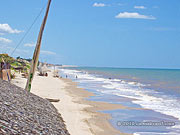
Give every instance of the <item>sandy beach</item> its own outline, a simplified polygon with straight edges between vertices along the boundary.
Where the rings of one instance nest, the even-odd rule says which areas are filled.
[[[48,72],[48,77],[43,77],[36,74],[33,81],[32,88],[31,92],[43,98],[54,99],[58,99],[61,101],[59,102],[53,102],[53,105],[57,108],[59,112],[62,116],[64,120],[67,127],[67,129],[71,135],[127,135],[125,134],[120,132],[112,127],[108,120],[111,118],[110,115],[98,112],[96,111],[109,110],[118,109],[122,109],[126,107],[119,105],[115,104],[111,104],[103,102],[98,102],[85,100],[85,98],[88,98],[89,96],[93,96],[93,93],[91,93],[83,89],[77,87],[77,83],[72,82],[71,80],[67,79],[54,78],[52,72]],[[20,87],[25,88],[26,81],[27,80],[20,75],[21,74],[16,74],[16,79],[12,80],[12,83]]]

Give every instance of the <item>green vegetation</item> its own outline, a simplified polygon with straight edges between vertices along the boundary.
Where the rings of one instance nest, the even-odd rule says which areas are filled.
[[[12,65],[10,66],[17,67],[22,65],[18,62],[16,61],[10,64]]]
[[[30,59],[25,59],[18,57],[16,59],[12,57],[11,57],[7,54],[0,54],[0,62],[3,62],[2,59],[7,63],[9,63],[11,66],[11,70],[17,71],[14,69],[16,68],[20,68],[18,67],[23,68],[22,72],[28,72],[26,71],[30,69],[30,61],[29,63]]]
[[[15,59],[11,57],[7,54],[0,54],[0,62],[2,62],[2,58],[3,58],[5,62],[9,63],[13,63],[15,60]]]

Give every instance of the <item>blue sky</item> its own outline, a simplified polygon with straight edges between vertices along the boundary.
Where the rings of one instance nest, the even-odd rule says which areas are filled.
[[[52,0],[52,3],[49,16],[43,38],[40,60],[54,63],[84,66],[119,67],[144,68],[180,68],[180,1],[178,0]],[[47,2],[47,0],[31,0],[27,1],[21,0],[8,0],[4,1],[1,1],[0,8],[0,54],[5,52],[11,54],[12,51],[26,32],[28,28],[32,23],[42,8]],[[45,9],[33,27],[30,32],[17,49],[13,55],[15,57],[20,55],[27,58],[32,57],[34,46],[36,42]]]

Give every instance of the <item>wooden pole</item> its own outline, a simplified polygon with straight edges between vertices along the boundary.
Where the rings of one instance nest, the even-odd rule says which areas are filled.
[[[28,78],[25,89],[28,91],[32,90],[31,89],[31,86],[32,82],[35,72],[38,62],[39,58],[40,51],[42,38],[43,34],[47,19],[48,15],[51,2],[51,0],[48,0],[48,3],[45,16],[44,17],[40,30],[38,38],[36,45],[36,46],[33,56],[31,63],[31,66]]]

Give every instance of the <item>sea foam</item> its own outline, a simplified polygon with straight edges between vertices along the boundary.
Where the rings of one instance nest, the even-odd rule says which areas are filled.
[[[101,83],[102,89],[101,89],[97,91],[103,93],[107,94],[111,94],[115,95],[129,98],[134,99],[132,102],[141,106],[144,108],[151,109],[160,113],[172,116],[180,120],[180,108],[179,99],[178,98],[167,95],[163,94],[165,93],[158,92],[155,90],[150,89],[146,89],[143,87],[147,85],[143,84],[142,84],[138,82],[128,82],[124,80],[118,79],[111,79],[100,77],[96,75],[90,74],[88,72],[84,71],[73,70],[67,69],[60,69],[60,71],[73,77],[77,75],[80,83],[82,82],[97,83]]]

